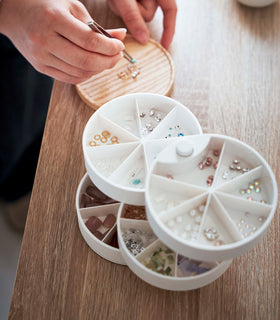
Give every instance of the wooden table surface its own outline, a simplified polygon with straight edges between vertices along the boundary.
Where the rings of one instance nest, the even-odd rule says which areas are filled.
[[[84,241],[78,228],[75,207],[75,195],[78,184],[85,172],[82,150],[82,135],[84,127],[93,111],[82,102],[72,85],[55,82],[52,95],[32,197],[16,277],[9,315],[9,319],[95,319],[264,319],[280,319],[279,248],[279,214],[278,210],[264,239],[257,247],[240,257],[235,258],[227,272],[213,283],[201,289],[187,292],[170,292],[152,287],[135,276],[127,267],[114,264],[103,259],[93,252]],[[199,120],[204,131],[229,135],[240,139],[260,152],[271,166],[279,182],[280,168],[280,9],[279,3],[263,9],[252,9],[239,5],[233,0],[180,0],[178,4],[178,15],[176,33],[170,52],[174,60],[176,70],[173,97],[189,107]],[[120,20],[109,11],[104,1],[87,1],[87,7],[96,20],[107,27],[120,26]],[[161,15],[160,12],[149,26],[152,37],[159,41],[162,29]]]

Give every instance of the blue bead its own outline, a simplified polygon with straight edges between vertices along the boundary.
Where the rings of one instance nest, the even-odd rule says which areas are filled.
[[[134,185],[138,185],[141,181],[140,179],[135,179],[133,182]]]
[[[183,133],[179,133],[178,136],[178,137],[183,136],[185,135]]]

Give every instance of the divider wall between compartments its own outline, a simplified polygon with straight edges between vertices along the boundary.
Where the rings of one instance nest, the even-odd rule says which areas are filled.
[[[116,99],[116,100],[112,108],[109,107],[105,108],[100,108],[99,114],[107,118],[111,121],[115,123],[122,128],[139,138],[141,138],[141,132],[138,114],[136,99],[124,100]]]
[[[149,192],[151,193],[152,202],[153,206],[158,208],[157,212],[168,211],[172,208],[177,206],[205,192],[205,189],[204,189],[174,180],[169,179],[165,177],[156,175],[152,175],[151,180]],[[161,208],[163,204],[167,204],[167,208]]]

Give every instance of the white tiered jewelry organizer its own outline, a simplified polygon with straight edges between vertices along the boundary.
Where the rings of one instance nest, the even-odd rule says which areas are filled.
[[[172,290],[189,290],[198,288],[209,284],[223,274],[230,265],[231,260],[222,262],[210,262],[196,261],[180,255],[169,249],[167,256],[172,256],[172,260],[163,271],[170,266],[170,271],[169,275],[159,273],[150,269],[145,266],[145,260],[155,252],[159,252],[159,250],[166,251],[167,247],[159,240],[152,230],[148,221],[135,219],[126,218],[124,213],[128,205],[123,203],[119,203],[85,208],[81,208],[81,197],[87,187],[93,185],[88,175],[85,174],[78,188],[76,199],[76,204],[79,227],[82,235],[84,239],[93,251],[94,251],[102,257],[112,262],[120,264],[125,264],[142,279],[148,283],[163,289]],[[113,214],[117,217],[117,222],[102,240],[97,239],[88,229],[85,224],[89,217],[95,216],[103,220],[108,213]],[[127,246],[126,240],[135,240],[135,237],[140,231],[147,239],[143,244],[142,251],[136,254]],[[109,245],[112,238],[117,231],[118,233],[118,239],[120,250]]]
[[[141,278],[152,285],[169,290],[188,290],[201,287],[215,280],[229,267],[232,258],[245,252],[254,246],[264,235],[273,217],[277,203],[277,185],[271,169],[263,158],[252,148],[235,139],[219,135],[203,135],[198,121],[188,109],[173,99],[158,95],[142,93],[123,96],[106,103],[89,120],[85,128],[83,138],[83,149],[88,176],[84,177],[78,189],[76,201],[79,225],[82,235],[92,249],[105,258],[116,263],[125,263]],[[80,208],[81,196],[87,186],[93,182],[102,192],[121,203],[90,208]],[[90,216],[95,215],[103,219],[110,212],[117,217],[116,225],[99,241],[87,228],[85,223]],[[128,205],[144,205],[146,201],[147,220],[126,218],[124,213]],[[117,230],[120,250],[109,246],[110,239]],[[131,243],[137,247],[141,244],[139,251],[132,250]],[[147,236],[152,241],[146,241],[143,236]]]

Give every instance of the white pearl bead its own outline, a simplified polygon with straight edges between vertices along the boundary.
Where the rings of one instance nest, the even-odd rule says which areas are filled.
[[[183,220],[181,216],[177,216],[175,220],[176,220],[177,223],[181,223]]]
[[[194,216],[195,216],[197,212],[196,211],[195,209],[192,209],[189,214],[193,217]]]
[[[174,227],[175,223],[174,220],[169,220],[168,223],[167,223],[170,228]]]
[[[206,206],[202,205],[200,206],[199,207],[199,211],[202,212],[204,211],[205,207]]]

